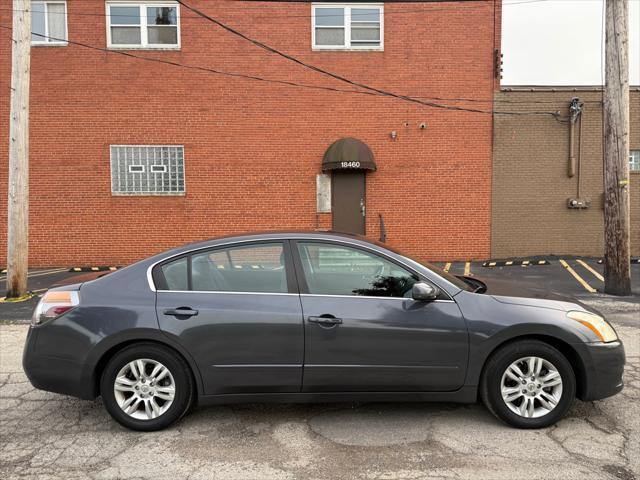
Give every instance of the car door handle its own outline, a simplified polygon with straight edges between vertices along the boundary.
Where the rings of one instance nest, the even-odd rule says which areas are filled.
[[[309,316],[307,322],[320,324],[322,326],[326,326],[337,325],[342,323],[342,319],[331,316]]]
[[[166,309],[162,312],[166,315],[178,317],[190,317],[198,315],[198,310],[194,310],[189,307],[180,307],[173,309]]]

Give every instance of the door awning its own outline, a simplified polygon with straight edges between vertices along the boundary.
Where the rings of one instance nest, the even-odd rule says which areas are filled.
[[[354,138],[343,138],[336,141],[328,148],[323,157],[322,168],[323,171],[334,170],[369,170],[376,171],[376,166],[374,156],[370,148],[363,142]]]

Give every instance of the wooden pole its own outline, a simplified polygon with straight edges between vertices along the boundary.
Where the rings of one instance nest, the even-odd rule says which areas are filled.
[[[8,191],[8,231],[7,254],[7,298],[21,297],[27,291],[28,245],[29,155],[29,102],[31,22],[30,0],[13,0],[12,59],[9,164]]]
[[[606,40],[605,81],[603,98],[604,146],[604,199],[605,249],[604,261],[605,277],[605,293],[616,295],[631,295],[630,258],[629,141],[629,74],[628,51],[628,0],[606,0]]]

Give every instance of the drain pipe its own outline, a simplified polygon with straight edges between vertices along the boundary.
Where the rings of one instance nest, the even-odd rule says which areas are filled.
[[[576,173],[576,161],[574,144],[575,142],[575,125],[582,112],[582,107],[583,105],[578,98],[573,98],[570,103],[569,108],[570,119],[569,130],[569,154],[568,177],[574,177]]]
[[[573,98],[570,103],[569,108],[569,139],[570,143],[569,150],[569,154],[568,177],[575,177],[577,169],[577,194],[575,198],[569,198],[567,202],[567,207],[571,209],[586,209],[590,207],[590,201],[582,198],[581,193],[582,141],[582,117],[584,104],[577,98]],[[575,142],[575,134],[576,124],[579,120],[578,131],[579,138],[578,151],[578,162],[576,167]]]
[[[386,242],[387,235],[384,220],[382,214],[379,214],[379,224],[380,236],[379,238],[382,243]]]

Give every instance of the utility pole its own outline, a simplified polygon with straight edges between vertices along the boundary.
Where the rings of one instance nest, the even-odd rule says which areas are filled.
[[[9,163],[8,190],[8,231],[7,254],[7,298],[15,298],[26,294],[27,288],[28,253],[29,148],[29,98],[30,76],[31,18],[31,0],[13,0],[12,61]]]
[[[628,0],[606,0],[606,40],[605,81],[603,98],[604,146],[604,195],[605,253],[604,257],[605,293],[616,295],[631,295],[630,258],[629,142],[629,75],[628,52]]]

